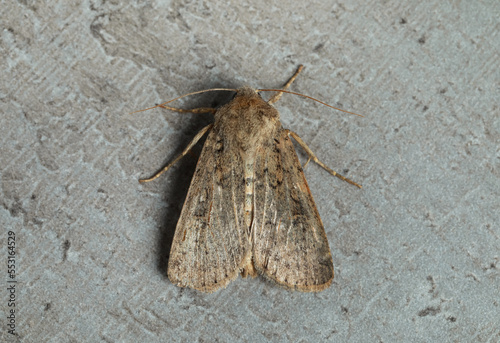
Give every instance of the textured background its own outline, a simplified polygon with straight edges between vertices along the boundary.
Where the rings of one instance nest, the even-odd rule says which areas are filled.
[[[500,342],[500,220],[498,214],[500,190],[500,125],[498,104],[500,89],[500,1],[335,1],[289,2],[278,5],[259,0],[235,5],[225,1],[82,1],[6,1],[1,6],[0,85],[0,222],[2,229],[2,260],[7,257],[6,230],[16,232],[18,253],[17,338],[6,333],[6,262],[2,262],[1,339],[23,342],[211,342],[348,342],[373,341],[396,342]],[[336,270],[335,282],[324,293],[306,294],[286,291],[259,279],[238,279],[223,290],[209,295],[171,285],[165,271],[171,239],[197,158],[190,155],[156,182],[140,186],[136,179],[150,175],[181,151],[200,128],[211,120],[209,115],[182,114],[156,110],[131,115],[127,113],[193,91],[219,86],[280,87],[301,62],[307,66],[292,88],[367,117],[343,114],[302,98],[286,94],[278,104],[284,127],[295,130],[327,165],[364,185],[362,191],[335,178],[311,163],[305,171],[329,238]],[[178,107],[214,106],[226,100],[229,95],[211,93],[179,100]]]

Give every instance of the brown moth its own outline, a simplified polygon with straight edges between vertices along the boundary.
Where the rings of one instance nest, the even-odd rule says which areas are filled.
[[[278,111],[272,106],[288,88],[303,67],[301,65],[288,83],[268,101],[262,99],[257,90],[247,87],[237,89],[234,99],[218,109],[205,108],[190,110],[175,109],[162,104],[157,106],[181,112],[214,113],[215,122],[202,129],[183,152],[172,162],[153,177],[140,182],[146,182],[155,179],[186,154],[205,133],[209,132],[201,153],[174,235],[168,265],[168,276],[171,282],[181,287],[188,287],[205,292],[212,292],[225,287],[241,273],[244,277],[260,275],[285,288],[308,292],[323,290],[331,284],[334,274],[332,258],[324,228],[290,137],[292,137],[303,147],[313,161],[317,163],[333,175],[359,187],[361,186],[329,169],[318,159],[297,134],[282,127]]]

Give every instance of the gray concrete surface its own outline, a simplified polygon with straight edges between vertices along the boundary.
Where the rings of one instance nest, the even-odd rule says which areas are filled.
[[[500,342],[500,222],[498,214],[500,190],[500,123],[499,116],[500,72],[500,3],[496,1],[320,1],[273,4],[261,0],[238,4],[225,1],[167,1],[1,2],[0,158],[0,221],[2,229],[1,341],[30,342]],[[364,118],[343,114],[302,98],[287,95],[277,104],[284,126],[298,132],[325,163],[364,185],[362,191],[340,181],[311,163],[305,172],[327,231],[336,270],[333,286],[318,294],[293,293],[276,287],[260,279],[238,279],[226,289],[209,295],[171,285],[165,273],[171,238],[197,159],[190,155],[155,183],[138,185],[137,178],[149,176],[183,149],[197,131],[212,119],[207,115],[183,114],[157,110],[129,115],[133,111],[193,91],[216,86],[280,87],[301,62],[307,67],[291,89],[361,114]],[[16,236],[15,337],[7,332],[9,280],[6,270],[9,230]],[[213,93],[186,98],[176,105],[189,107],[218,105],[230,95]]]

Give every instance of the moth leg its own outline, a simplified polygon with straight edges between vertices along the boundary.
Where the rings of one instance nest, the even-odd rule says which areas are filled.
[[[308,159],[302,168],[305,169],[307,165],[308,165],[311,160],[311,159],[310,155]]]
[[[303,69],[304,67],[303,65],[299,65],[298,69],[297,70],[294,74],[284,86],[282,89],[285,90],[287,90],[294,81],[298,75]],[[283,93],[284,92],[278,92],[274,94],[268,101],[269,104],[272,104],[278,101],[281,97]]]
[[[205,107],[192,109],[188,110],[184,109],[174,108],[169,106],[163,105],[158,105],[158,107],[159,107],[170,110],[183,113],[210,113],[215,114],[216,110],[215,108],[209,108]]]
[[[335,176],[342,180],[347,182],[360,188],[362,188],[362,186],[347,178],[337,173],[328,167],[323,163],[319,160],[313,152],[299,136],[294,132],[289,130],[285,130],[287,134],[295,139],[299,144],[306,152],[309,156],[309,159],[311,159],[320,166],[334,176]]]
[[[165,166],[165,167],[150,178],[146,179],[140,179],[139,182],[142,183],[153,181],[165,172],[183,157],[186,155],[199,140],[204,134],[212,128],[213,124],[209,124],[198,132],[197,134],[185,149],[171,162]]]

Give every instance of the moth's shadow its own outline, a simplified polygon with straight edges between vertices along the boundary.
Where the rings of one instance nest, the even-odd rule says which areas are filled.
[[[158,246],[158,253],[157,266],[162,275],[166,276],[168,261],[175,230],[201,151],[206,139],[207,133],[196,145],[191,151],[178,162],[168,171],[161,177],[168,177],[170,181],[164,192],[164,200],[167,206],[160,220]],[[172,112],[167,115],[182,115],[191,116],[192,120],[189,123],[183,130],[175,151],[166,152],[170,157],[164,163],[168,163],[184,150],[199,131],[204,127],[214,121],[212,114],[187,114]],[[216,108],[230,101],[234,93],[228,92],[223,92],[217,93],[211,92],[200,97],[192,102],[184,102],[189,105],[182,108],[211,107]],[[221,87],[218,85],[210,85],[208,88]]]

